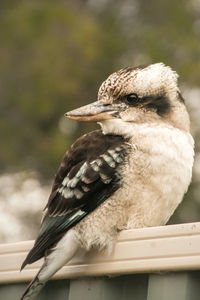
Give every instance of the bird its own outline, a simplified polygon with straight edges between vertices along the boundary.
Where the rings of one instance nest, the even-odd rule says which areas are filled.
[[[194,155],[194,143],[190,130],[190,119],[185,105],[185,101],[178,87],[178,74],[170,67],[161,62],[153,64],[127,67],[113,73],[101,84],[96,101],[73,110],[65,114],[67,118],[79,121],[95,122],[100,125],[100,129],[88,133],[78,138],[65,154],[54,180],[53,187],[46,205],[38,237],[23,263],[21,269],[43,257],[44,263],[23,294],[20,300],[33,299],[50,278],[55,273],[75,256],[78,250],[87,251],[94,249],[112,254],[119,231],[129,229],[165,225],[183,199],[191,180]]]

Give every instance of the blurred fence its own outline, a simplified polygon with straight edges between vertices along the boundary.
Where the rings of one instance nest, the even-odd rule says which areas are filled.
[[[200,276],[200,223],[191,223],[189,224],[171,225],[167,226],[147,228],[124,231],[120,234],[116,246],[112,255],[108,257],[104,254],[90,253],[86,256],[78,256],[68,264],[61,269],[53,278],[59,280],[51,280],[46,286],[37,299],[43,300],[60,299],[77,300],[83,298],[89,300],[110,300],[114,299],[131,300],[199,300],[200,288],[199,282]],[[26,285],[24,282],[30,280],[37,271],[41,261],[27,267],[23,272],[19,273],[20,265],[33,243],[31,241],[17,243],[0,245],[0,298],[10,300],[17,299],[23,291]]]

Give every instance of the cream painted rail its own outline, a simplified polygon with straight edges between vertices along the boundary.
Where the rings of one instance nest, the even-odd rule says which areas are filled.
[[[156,272],[166,270],[191,270],[200,269],[200,223],[192,223],[188,224],[171,225],[160,227],[147,228],[124,231],[120,233],[116,246],[112,255],[110,257],[103,254],[90,253],[83,257],[78,256],[68,264],[61,269],[54,277],[56,279],[86,276],[111,275],[117,275],[143,272],[141,273],[152,272]],[[16,282],[30,280],[36,273],[42,262],[40,261],[28,266],[21,272],[19,272],[20,266],[24,259],[27,253],[33,245],[32,241],[0,245],[0,283]]]

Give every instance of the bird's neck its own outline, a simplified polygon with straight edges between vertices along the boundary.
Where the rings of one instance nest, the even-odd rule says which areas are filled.
[[[140,132],[141,130],[143,131],[146,127],[149,128],[154,127],[154,128],[158,126],[156,123],[144,123],[128,122],[121,119],[111,119],[109,120],[105,120],[101,122],[98,123],[101,127],[104,134],[109,134],[120,135],[124,137],[125,138],[131,138],[135,136],[136,132]]]
[[[105,120],[101,122],[98,122],[98,123],[101,127],[104,134],[109,134],[120,135],[127,138],[128,137],[132,137],[132,133],[133,127],[131,123],[130,122],[126,122],[121,119],[111,119],[109,120]]]

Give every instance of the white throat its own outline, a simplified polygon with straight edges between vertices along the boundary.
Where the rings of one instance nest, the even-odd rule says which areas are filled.
[[[133,136],[133,131],[135,127],[135,123],[131,122],[127,122],[122,120],[123,119],[112,119],[108,120],[105,120],[101,122],[98,122],[98,123],[101,127],[104,134],[112,134],[121,135],[128,138]]]

